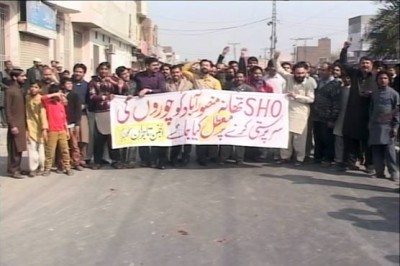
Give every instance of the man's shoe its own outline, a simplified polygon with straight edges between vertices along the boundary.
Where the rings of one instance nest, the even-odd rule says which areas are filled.
[[[84,171],[84,169],[81,165],[77,165],[76,167],[75,165],[75,170],[80,171]]]
[[[278,164],[285,164],[289,163],[289,160],[285,159],[282,159],[275,162]]]
[[[370,176],[376,175],[376,173],[375,169],[367,167],[365,171],[365,172]]]
[[[374,176],[378,179],[385,179],[388,177],[383,173],[378,173]]]
[[[36,172],[32,171],[30,173],[29,171],[28,177],[33,178],[36,176]]]
[[[200,166],[207,166],[207,162],[204,160],[199,160],[197,161]]]
[[[298,167],[303,165],[303,162],[297,161],[294,163],[295,168],[296,167]]]
[[[123,169],[124,167],[125,166],[121,163],[119,162],[115,162],[110,165],[115,169]]]
[[[62,170],[57,168],[55,172],[58,174],[62,174],[65,172]]]
[[[66,175],[71,176],[75,175],[74,174],[73,170],[69,169],[65,171]]]
[[[389,180],[390,180],[394,182],[399,182],[399,173],[393,173],[392,175],[391,173]]]
[[[159,164],[158,163],[157,168],[161,170],[167,169],[166,168],[165,164]]]
[[[130,162],[126,164],[125,163],[125,168],[129,169],[133,169],[137,167],[136,166],[135,162]]]
[[[99,164],[93,164],[91,167],[92,170],[99,170],[102,166]]]
[[[321,163],[321,167],[325,167],[326,168],[331,166],[331,163],[326,161],[322,161]]]
[[[241,166],[244,164],[243,160],[237,160],[236,163],[236,165]]]
[[[151,162],[146,162],[142,161],[140,164],[140,167],[151,167],[152,163],[151,165]]]
[[[15,179],[24,179],[25,178],[20,172],[16,172],[11,175],[11,177]]]
[[[44,170],[42,174],[42,176],[49,176],[51,172],[49,171],[51,170]]]

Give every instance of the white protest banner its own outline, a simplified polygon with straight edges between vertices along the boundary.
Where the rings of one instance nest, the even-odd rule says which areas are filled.
[[[141,98],[135,97],[127,101],[125,96],[115,96],[111,103],[111,124],[113,148],[119,148],[135,146],[170,146],[188,144],[207,145],[211,144],[220,145],[233,145],[276,148],[287,148],[289,134],[288,101],[284,95],[265,93],[205,90],[194,90],[183,92],[172,92],[145,96]]]

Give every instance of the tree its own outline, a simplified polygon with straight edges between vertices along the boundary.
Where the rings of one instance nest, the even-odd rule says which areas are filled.
[[[369,51],[369,55],[383,59],[398,58],[399,56],[399,44],[400,46],[399,40],[400,36],[399,35],[400,28],[399,27],[400,19],[399,21],[400,6],[400,2],[397,0],[383,0],[378,2],[384,6],[379,9],[377,14],[374,18],[370,20],[370,30],[367,37],[370,40],[371,44]]]

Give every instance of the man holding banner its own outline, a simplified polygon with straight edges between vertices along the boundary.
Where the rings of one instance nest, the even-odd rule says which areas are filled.
[[[135,80],[137,84],[138,92],[139,97],[143,97],[148,94],[157,94],[166,92],[166,85],[165,78],[161,72],[159,72],[160,64],[157,58],[146,58],[145,61],[146,70],[137,74],[135,77]],[[142,161],[142,166],[149,167],[156,167],[160,169],[166,169],[168,147],[147,146],[139,148],[139,154]]]
[[[208,60],[204,59],[200,61],[200,69],[201,73],[199,77],[195,77],[194,84],[196,89],[205,89],[218,90],[222,90],[222,86],[220,82],[216,79],[210,75],[210,73],[212,66],[212,62]],[[218,150],[218,145],[198,145],[196,148],[197,158],[197,162],[202,166],[207,166],[207,156],[211,161],[218,162],[219,155]]]

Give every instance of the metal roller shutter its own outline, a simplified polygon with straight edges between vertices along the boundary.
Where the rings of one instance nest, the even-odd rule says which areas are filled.
[[[44,64],[50,65],[49,58],[49,40],[47,39],[24,33],[20,33],[20,66],[25,70],[33,66],[33,58],[40,58]]]

